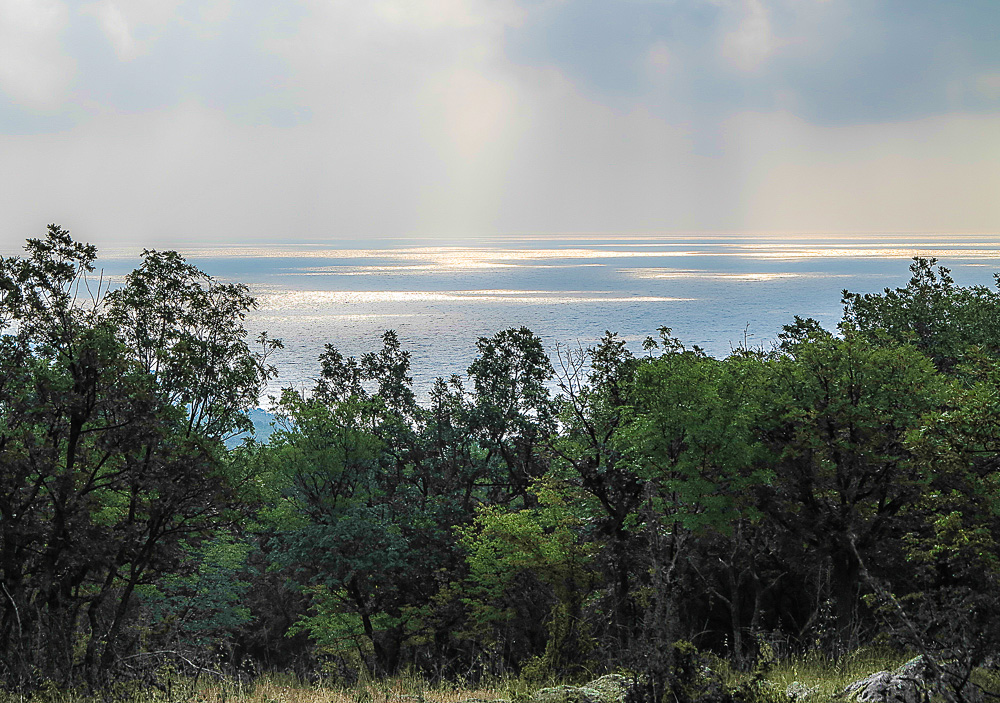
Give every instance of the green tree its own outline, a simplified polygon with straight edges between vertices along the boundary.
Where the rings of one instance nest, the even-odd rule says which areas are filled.
[[[533,484],[531,491],[538,499],[535,507],[511,511],[505,506],[482,506],[471,525],[459,530],[470,568],[465,597],[471,603],[474,628],[481,636],[505,631],[505,625],[526,611],[537,613],[540,600],[550,607],[545,615],[548,635],[543,652],[526,665],[530,675],[542,679],[558,676],[573,676],[594,668],[592,655],[596,645],[584,616],[583,604],[598,578],[592,566],[593,548],[582,539],[583,517],[577,514],[579,507],[573,503],[573,491],[546,477]],[[533,579],[545,587],[526,604],[526,584]]]
[[[554,427],[553,406],[546,383],[553,375],[552,366],[540,339],[525,327],[503,330],[490,337],[477,340],[478,355],[467,370],[474,387],[473,403],[469,419],[469,428],[479,445],[486,453],[484,460],[490,471],[496,492],[489,498],[496,503],[502,494],[528,502],[532,500],[528,490],[532,481],[544,475],[546,466],[542,449]]]
[[[612,650],[627,649],[640,621],[639,610],[633,592],[633,579],[644,570],[647,548],[631,527],[637,511],[643,502],[644,484],[628,455],[631,446],[627,434],[634,415],[633,400],[634,378],[639,362],[626,348],[624,341],[607,331],[597,345],[585,350],[560,349],[557,356],[560,430],[550,441],[554,459],[550,473],[573,490],[567,493],[587,513],[589,529],[584,538],[601,548],[596,557],[596,565],[604,574],[604,595],[600,600],[600,611],[607,617],[593,623],[599,639]]]
[[[687,350],[665,330],[660,333],[664,352],[638,368],[635,380],[636,417],[629,434],[632,455],[644,479],[655,482],[664,501],[663,510],[672,512],[686,528],[697,530],[708,528],[728,532],[734,514],[747,514],[753,508],[745,499],[749,489],[769,479],[770,472],[752,465],[760,450],[751,430],[756,408],[752,390],[758,386],[763,372],[760,356],[751,353],[735,355],[725,360],[712,359],[697,349]]]
[[[396,507],[387,497],[379,465],[382,443],[366,427],[366,412],[355,399],[332,406],[285,391],[282,411],[291,423],[289,429],[274,433],[267,453],[273,480],[281,490],[280,502],[269,510],[268,521],[274,526],[278,548],[271,553],[276,564],[307,588],[317,612],[302,621],[330,653],[338,654],[343,650],[359,650],[367,663],[373,653],[378,671],[393,667],[391,633],[397,623],[386,621],[386,614],[393,609],[398,620],[398,595],[393,578],[406,568],[406,542],[398,529]],[[337,599],[336,608],[329,601]]]
[[[906,287],[893,289],[885,288],[882,293],[866,294],[843,292],[844,322],[873,339],[886,338],[897,344],[912,344],[929,357],[940,370],[951,373],[966,359],[974,346],[995,357],[1000,351],[1000,277],[996,277],[998,290],[979,285],[964,287],[956,285],[948,269],[937,265],[937,259],[916,257],[910,267],[911,277]]]
[[[105,684],[123,657],[135,651],[136,589],[195,565],[183,554],[232,520],[247,484],[243,468],[227,460],[221,440],[242,427],[244,404],[255,400],[271,372],[265,357],[275,345],[267,340],[260,354],[250,350],[240,320],[253,303],[243,288],[220,286],[172,254],[144,253],[144,265],[111,294],[90,278],[97,249],[74,241],[66,231],[51,224],[44,239],[28,239],[25,256],[0,260],[0,437],[0,583],[3,593],[0,623],[0,674],[7,685],[29,689],[45,677],[64,683]],[[185,294],[165,301],[146,295],[144,287]]]
[[[738,662],[751,653],[752,644],[744,639],[744,629],[753,629],[760,616],[760,600],[768,584],[758,569],[746,559],[761,551],[758,515],[752,497],[755,489],[770,482],[773,475],[766,465],[756,461],[762,452],[754,430],[759,400],[756,393],[764,376],[765,358],[758,353],[744,349],[723,360],[710,358],[696,349],[687,349],[664,329],[655,348],[651,339],[646,347],[662,349],[663,353],[649,359],[636,370],[634,398],[637,413],[628,431],[629,454],[637,473],[649,487],[647,493],[653,511],[677,533],[690,533],[684,567],[710,589],[714,599],[724,601],[729,617],[728,637]],[[687,612],[702,614],[689,598]]]
[[[452,659],[470,656],[457,650],[470,643],[461,633],[466,608],[450,584],[463,580],[467,568],[453,528],[471,522],[479,505],[521,505],[535,498],[527,488],[545,470],[544,445],[553,424],[546,382],[552,370],[540,341],[526,329],[504,331],[478,342],[479,355],[469,368],[473,390],[468,392],[459,377],[437,380],[427,409],[416,405],[409,375],[409,354],[402,350],[394,332],[385,332],[381,350],[350,359],[329,344],[321,358],[321,375],[310,397],[286,391],[282,404],[288,428],[274,435],[266,453],[270,473],[281,487],[281,509],[272,511],[276,566],[294,578],[311,598],[313,609],[302,618],[299,630],[308,631],[326,653],[353,660],[381,673],[388,673],[427,650]]]
[[[902,540],[908,566],[906,579],[891,579],[868,560],[865,576],[890,625],[890,633],[906,647],[928,654],[945,669],[947,683],[961,688],[974,668],[984,665],[1000,645],[1000,629],[994,616],[1000,606],[1000,407],[1000,370],[994,358],[981,356],[963,370],[964,383],[952,385],[950,401],[946,410],[933,416],[908,439],[912,450],[933,478],[911,510],[910,529]]]
[[[983,286],[957,286],[948,269],[931,259],[915,258],[910,268],[912,275],[907,287],[866,295],[844,292],[845,320],[877,344],[910,343],[928,355],[939,369],[956,378],[946,407],[929,417],[919,431],[910,433],[909,447],[920,458],[932,480],[911,510],[910,529],[903,542],[909,559],[906,579],[890,579],[879,573],[877,561],[869,559],[867,575],[894,624],[893,631],[907,645],[964,668],[965,675],[997,646],[999,634],[990,617],[1000,602],[998,587],[998,474],[1000,464],[1000,428],[998,424],[997,390],[1000,386],[1000,291]]]
[[[307,631],[325,654],[352,661],[380,674],[395,673],[406,655],[405,649],[424,624],[420,616],[440,587],[439,574],[455,556],[450,526],[456,520],[455,503],[436,471],[442,466],[429,455],[421,433],[426,412],[416,405],[410,385],[408,353],[402,351],[394,332],[386,332],[381,351],[347,359],[329,344],[321,358],[322,372],[311,397],[286,389],[280,408],[287,426],[273,435],[264,456],[273,485],[279,489],[279,503],[269,511],[267,522],[277,548],[270,553],[275,565],[293,578],[310,598],[313,610],[303,615],[295,631]]]
[[[798,537],[829,564],[831,588],[839,632],[846,639],[856,622],[860,567],[857,555],[883,554],[889,564],[893,550],[884,548],[907,532],[906,515],[934,478],[926,463],[916,456],[908,438],[947,405],[948,384],[925,356],[910,345],[875,345],[846,325],[838,339],[812,325],[798,324],[789,329],[782,353],[769,361],[760,388],[760,409],[753,426],[766,452],[756,460],[762,469],[775,472],[773,481],[758,485],[759,508],[786,533]]]

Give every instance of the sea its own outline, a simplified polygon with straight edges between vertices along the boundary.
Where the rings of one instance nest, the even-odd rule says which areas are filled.
[[[912,256],[936,257],[962,285],[994,285],[993,272],[1000,270],[1000,233],[945,234],[929,233],[806,234],[676,233],[641,235],[516,235],[461,240],[395,239],[287,243],[263,246],[180,247],[186,259],[217,279],[247,283],[259,305],[245,320],[251,337],[264,330],[285,344],[272,358],[279,374],[260,400],[264,408],[285,386],[308,392],[319,371],[318,357],[329,343],[349,357],[380,349],[382,332],[394,329],[411,358],[411,370],[418,398],[424,399],[435,378],[463,374],[476,356],[476,340],[508,328],[526,326],[541,338],[551,356],[591,346],[607,331],[616,332],[636,354],[642,353],[642,341],[665,325],[687,346],[695,345],[720,358],[741,346],[770,348],[792,316],[811,317],[833,330],[842,316],[842,291],[869,292],[906,285]],[[99,266],[112,283],[140,263],[141,251],[133,248],[108,249],[99,253]]]

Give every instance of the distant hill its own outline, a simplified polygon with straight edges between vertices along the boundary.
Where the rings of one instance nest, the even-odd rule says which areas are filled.
[[[253,424],[253,434],[247,433],[241,433],[226,440],[225,444],[229,448],[234,448],[243,442],[244,438],[251,436],[255,438],[258,442],[266,444],[274,430],[274,424],[275,416],[271,413],[261,408],[253,408],[247,413]]]

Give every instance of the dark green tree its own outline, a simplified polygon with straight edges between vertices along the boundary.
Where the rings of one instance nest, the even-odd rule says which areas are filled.
[[[534,500],[530,482],[544,473],[546,441],[554,423],[546,383],[552,370],[540,341],[526,329],[504,331],[478,341],[479,355],[468,370],[474,390],[468,392],[458,376],[436,382],[427,409],[416,405],[409,375],[409,354],[402,351],[394,332],[384,334],[382,350],[350,359],[330,345],[321,357],[322,373],[311,396],[286,391],[281,405],[288,427],[275,435],[266,453],[269,473],[281,488],[281,507],[270,512],[275,565],[294,578],[311,598],[313,610],[302,618],[300,628],[311,633],[323,652],[385,674],[430,652],[453,660],[468,656],[469,638],[463,635],[467,608],[455,586],[468,570],[454,528],[471,522],[480,505],[523,505]]]
[[[937,259],[916,257],[910,267],[911,277],[906,287],[893,289],[885,288],[882,293],[864,294],[843,291],[844,321],[861,333],[876,339],[887,339],[897,344],[912,344],[929,357],[940,370],[953,374],[976,346],[982,352],[994,356],[1000,353],[1000,277],[997,290],[980,285],[964,287],[956,285],[948,268],[937,265]]]
[[[255,400],[272,371],[265,363],[273,342],[256,354],[246,343],[241,318],[254,303],[242,286],[221,286],[174,255],[145,252],[143,265],[112,294],[88,276],[94,269],[96,248],[75,242],[65,230],[51,224],[44,239],[28,239],[25,258],[0,259],[0,466],[0,648],[0,675],[6,685],[25,689],[47,678],[62,683],[104,684],[136,646],[136,593],[139,588],[194,565],[184,554],[234,518],[248,478],[241,467],[226,458],[221,440],[245,425],[240,411]],[[161,300],[152,290],[171,293]]]
[[[831,594],[843,647],[853,631],[859,601],[860,567],[857,555],[881,554],[887,567],[909,525],[905,517],[934,478],[926,462],[916,456],[908,438],[924,426],[928,418],[947,408],[949,383],[918,350],[909,345],[876,345],[846,325],[839,339],[804,321],[788,329],[782,352],[769,362],[759,388],[759,412],[752,427],[766,451],[756,459],[761,470],[773,472],[774,480],[758,485],[759,508],[783,531],[800,539],[829,566]]]
[[[552,365],[539,338],[525,327],[503,330],[488,338],[480,338],[477,342],[478,355],[467,371],[474,388],[469,427],[478,444],[486,453],[484,461],[490,472],[494,490],[490,502],[516,498],[523,502],[530,502],[529,487],[532,481],[544,475],[546,468],[543,449],[554,427],[554,409],[546,383],[553,375]]]
[[[602,574],[600,598],[593,601],[596,615],[590,624],[606,656],[619,657],[628,649],[641,621],[640,608],[635,598],[636,577],[646,570],[648,549],[641,535],[633,530],[635,515],[643,501],[645,485],[629,456],[630,444],[628,433],[634,414],[634,380],[639,361],[626,349],[624,341],[607,331],[597,345],[588,349],[559,349],[556,356],[560,430],[550,443],[554,459],[550,473],[565,486],[566,499],[577,506],[587,526],[583,538],[596,547],[595,566]]]
[[[439,573],[456,556],[450,526],[461,519],[451,493],[458,488],[443,482],[438,472],[448,464],[436,461],[423,437],[426,411],[416,405],[410,383],[408,353],[402,351],[395,333],[386,332],[381,351],[347,358],[330,344],[321,358],[322,373],[310,397],[286,389],[280,408],[287,427],[275,433],[264,455],[270,482],[278,489],[277,504],[268,510],[267,529],[275,546],[270,554],[274,564],[293,579],[310,598],[312,611],[303,614],[296,629],[310,634],[324,654],[380,674],[394,673],[408,655],[408,644],[423,635],[425,609],[440,588]]]

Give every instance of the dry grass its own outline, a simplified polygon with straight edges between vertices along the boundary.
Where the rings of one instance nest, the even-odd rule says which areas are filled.
[[[232,703],[235,699],[241,703],[458,703],[472,699],[490,701],[503,699],[510,700],[511,694],[507,687],[463,687],[453,684],[430,685],[417,677],[403,677],[382,681],[362,682],[349,687],[302,683],[285,677],[265,677],[246,687],[237,687],[230,684],[215,685],[201,684],[192,700],[198,703]]]
[[[170,677],[164,690],[150,688],[122,690],[113,698],[129,703],[475,703],[499,701],[527,702],[534,688],[514,678],[491,685],[466,686],[456,683],[430,684],[418,676],[402,676],[384,680],[363,681],[351,686],[304,682],[293,676],[269,675],[250,683],[201,677],[197,680],[180,677]],[[864,648],[838,659],[831,659],[818,654],[787,658],[771,666],[764,676],[765,683],[758,700],[788,701],[783,694],[793,682],[814,691],[807,701],[818,703],[832,701],[848,684],[878,671],[894,669],[909,659],[907,655],[882,649]],[[50,686],[43,688],[27,699],[0,692],[0,703],[98,703],[99,699]],[[736,688],[746,681],[748,674],[735,672],[722,661],[713,667],[728,687]],[[974,677],[975,681],[992,693],[1000,693],[1000,675],[980,670]]]
[[[248,684],[228,680],[224,681],[203,677],[196,680],[173,676],[166,679],[164,689],[132,687],[114,692],[113,699],[129,703],[457,703],[474,700],[480,703],[517,698],[517,682],[505,685],[466,687],[456,684],[431,685],[418,677],[404,676],[387,680],[363,682],[350,686],[302,682],[293,676],[264,676]],[[46,685],[29,698],[0,692],[0,703],[93,703],[100,699]]]
[[[816,700],[830,700],[850,684],[879,671],[896,669],[913,655],[875,648],[862,648],[835,660],[818,653],[787,659],[774,666],[765,677],[773,683],[778,690],[784,691],[795,681],[809,689],[816,688]]]

